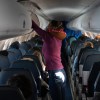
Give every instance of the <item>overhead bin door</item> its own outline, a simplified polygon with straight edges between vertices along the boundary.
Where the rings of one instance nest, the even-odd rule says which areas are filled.
[[[31,21],[31,17],[29,12],[20,4],[15,1],[11,0],[7,1],[9,0],[1,0],[0,3],[0,39],[4,39],[13,37],[28,33],[32,31],[31,26],[32,25]]]

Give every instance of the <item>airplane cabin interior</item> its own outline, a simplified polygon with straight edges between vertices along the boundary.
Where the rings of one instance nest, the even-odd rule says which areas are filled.
[[[0,100],[52,100],[49,91],[49,87],[48,82],[49,78],[48,71],[44,69],[46,68],[44,55],[42,53],[43,40],[32,27],[32,21],[34,21],[41,29],[46,30],[49,24],[52,20],[61,21],[64,25],[64,30],[66,33],[66,38],[62,40],[61,55],[61,60],[65,70],[67,77],[67,93],[66,91],[67,100],[100,100],[100,0],[0,0]],[[14,81],[14,76],[20,80],[22,80],[22,85],[27,84],[25,87],[24,92],[17,88],[13,86],[11,79]],[[24,95],[25,89],[30,92],[26,95],[31,95],[30,99],[25,99],[29,97]],[[58,100],[63,100],[62,98]],[[29,80],[27,81],[24,80]],[[19,78],[20,75],[20,79]]]

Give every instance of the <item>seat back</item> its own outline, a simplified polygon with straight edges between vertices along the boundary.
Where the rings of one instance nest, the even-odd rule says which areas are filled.
[[[30,71],[34,77],[37,84],[38,91],[40,94],[41,89],[41,85],[40,80],[41,75],[39,70],[37,66],[34,61],[35,60],[24,58],[21,60],[19,60],[13,63],[10,67],[13,68],[20,68],[18,69],[22,68],[26,69]]]
[[[94,49],[88,49],[82,53],[81,58],[80,56],[79,64],[82,64],[83,65],[87,56],[93,54],[100,54],[100,52]]]
[[[99,93],[98,92],[100,93],[100,71],[99,74],[96,80],[94,87],[95,92]]]
[[[96,62],[100,61],[100,54],[94,54],[87,56],[87,57],[83,66],[82,77],[82,81],[83,85],[87,85],[87,81],[89,77],[89,75],[91,68],[95,62]]]
[[[9,86],[0,86],[0,100],[25,100],[25,99],[21,92],[18,88],[14,88]]]
[[[11,48],[7,50],[8,52],[8,56],[10,63],[12,63],[17,60],[21,58],[22,54],[20,50],[19,49]]]
[[[33,55],[25,55],[21,58],[26,58],[33,59],[33,60],[36,64],[36,65],[38,68],[43,79],[44,74],[41,64],[37,56]]]
[[[31,100],[37,100],[37,88],[36,83],[32,74],[30,74],[32,73],[28,71],[30,70],[19,68],[21,69],[17,68],[7,68],[9,69],[2,70],[0,73],[0,85],[6,85],[8,81],[12,76],[19,75],[23,75],[29,79],[31,84],[32,84],[32,96]]]
[[[40,74],[40,73],[35,64],[33,60],[31,61],[30,61],[27,59],[21,59],[23,60],[18,60],[13,63],[10,67],[11,68],[20,68],[29,69],[27,70],[31,71],[34,76],[35,80],[37,80],[39,78]]]
[[[86,50],[84,53],[83,51],[81,58],[80,56],[79,65],[79,76],[80,80],[82,80],[81,77],[82,79],[82,75],[83,65],[87,57],[88,56],[94,54],[100,54],[100,52],[94,49],[90,49]],[[81,82],[82,81],[80,81],[80,82]]]
[[[94,94],[93,100],[100,100],[100,71],[99,74],[95,83],[94,88],[95,89]]]
[[[0,66],[1,70],[3,68],[7,68],[11,65],[10,64],[8,57],[8,52],[6,51],[0,51]]]
[[[94,84],[96,80],[98,75],[99,75],[100,69],[100,61],[95,63],[94,63],[91,69],[88,80],[88,93],[91,95],[93,95],[94,89]]]
[[[23,53],[27,53],[28,51],[31,47],[31,45],[26,42],[22,42],[20,45],[20,47],[19,47],[23,55],[26,55]]]

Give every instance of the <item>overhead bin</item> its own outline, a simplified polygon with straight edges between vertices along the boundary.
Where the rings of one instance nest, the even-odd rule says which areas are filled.
[[[31,26],[32,25],[30,13],[23,7],[25,6],[23,6],[15,1],[16,0],[0,0],[0,40],[2,39],[6,39],[12,37],[18,36],[24,34],[26,34],[32,31]]]
[[[42,11],[42,10],[35,2],[31,1],[21,1],[18,3],[20,3],[24,6],[26,6],[24,7],[28,9],[27,10],[31,12],[31,16],[32,18],[37,24],[38,25],[43,29],[46,29],[47,25],[48,26],[50,19],[45,15],[44,14]]]
[[[67,27],[74,30],[90,31],[91,32],[100,33],[100,21],[99,23],[100,19],[100,6],[98,7],[96,7],[90,11],[85,14],[84,14],[77,18],[73,20],[69,23],[68,23]]]

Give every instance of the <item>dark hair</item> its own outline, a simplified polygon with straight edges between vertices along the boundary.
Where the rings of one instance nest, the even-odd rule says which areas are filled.
[[[58,24],[58,22],[54,20],[52,20],[51,23],[52,26],[57,26]]]
[[[0,55],[7,56],[8,56],[8,51],[6,50],[2,50],[4,51],[0,51]]]
[[[31,48],[35,51],[37,51],[41,52],[41,49],[40,48],[35,46],[36,47]]]
[[[10,45],[10,49],[11,48],[19,49],[19,43],[20,42],[16,41],[14,42]]]
[[[25,98],[29,100],[30,97],[31,99],[32,93],[32,85],[29,79],[24,75],[17,75],[12,77],[8,80],[7,84],[8,82],[8,86],[9,84],[10,86],[19,88],[22,92]]]
[[[54,27],[57,27],[62,28],[63,27],[63,23],[60,21],[53,20],[49,23]]]
[[[92,47],[93,49],[94,46],[92,42],[89,41],[84,43],[84,47]]]

